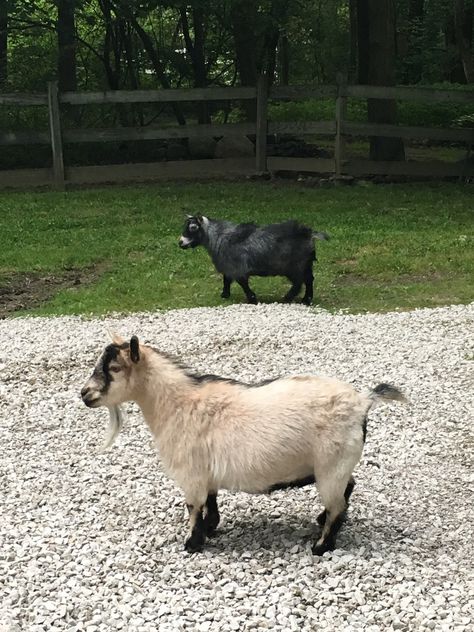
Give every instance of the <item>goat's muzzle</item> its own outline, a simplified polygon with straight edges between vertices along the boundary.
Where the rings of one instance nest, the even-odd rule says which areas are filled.
[[[178,241],[178,243],[179,247],[183,249],[187,249],[191,247],[192,246],[192,242],[188,239],[185,237],[180,237]]]
[[[98,407],[99,405],[100,396],[98,396],[96,392],[89,387],[85,386],[81,391],[81,397],[85,405],[91,408]]]

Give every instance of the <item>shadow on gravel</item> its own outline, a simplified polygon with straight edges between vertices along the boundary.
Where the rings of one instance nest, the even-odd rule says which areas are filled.
[[[309,519],[300,520],[297,524],[290,519],[279,518],[274,520],[262,515],[253,517],[251,522],[237,519],[230,524],[226,521],[223,526],[218,528],[215,537],[208,539],[205,546],[217,552],[229,549],[236,552],[281,551],[288,552],[293,546],[297,545],[303,548],[308,544],[312,545],[320,535],[321,531],[320,527]],[[337,539],[338,548],[343,549],[349,554],[363,546],[369,555],[371,551],[378,552],[382,549],[388,549],[392,552],[398,551],[407,552],[419,534],[407,525],[395,525],[389,521],[385,524],[375,526],[371,520],[349,517],[343,525]],[[431,546],[427,545],[425,551],[430,552]]]

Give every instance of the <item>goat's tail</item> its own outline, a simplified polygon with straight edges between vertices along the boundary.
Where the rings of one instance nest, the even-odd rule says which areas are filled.
[[[374,388],[369,392],[368,397],[373,401],[373,405],[383,400],[392,400],[399,401],[404,403],[408,402],[406,398],[400,390],[393,386],[389,384],[385,383],[380,383]]]
[[[398,401],[403,403],[407,403],[407,399],[399,389],[387,383],[381,383],[367,393],[367,396],[370,402],[362,421],[363,441],[365,443],[367,434],[368,414],[371,409],[384,401]]]
[[[314,231],[312,233],[312,238],[316,240],[329,240],[330,238],[328,234],[324,232],[320,232]]]

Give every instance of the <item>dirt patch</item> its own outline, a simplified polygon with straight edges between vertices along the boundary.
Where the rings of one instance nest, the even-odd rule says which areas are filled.
[[[0,319],[19,311],[31,309],[39,306],[46,302],[61,290],[95,282],[103,273],[106,266],[100,265],[77,269],[68,269],[59,274],[49,274],[37,272],[15,273],[0,278]]]

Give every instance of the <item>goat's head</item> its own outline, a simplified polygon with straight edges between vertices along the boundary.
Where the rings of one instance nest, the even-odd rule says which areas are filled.
[[[129,343],[115,336],[112,343],[106,346],[97,363],[91,376],[81,390],[81,396],[84,403],[89,407],[94,408],[104,406],[111,407],[132,399],[134,383],[134,366],[140,362],[140,348],[138,338],[133,335]]]
[[[204,227],[206,220],[206,218],[200,215],[189,216],[188,215],[183,228],[183,232],[178,242],[179,246],[184,249],[197,247],[202,243],[204,235]]]

